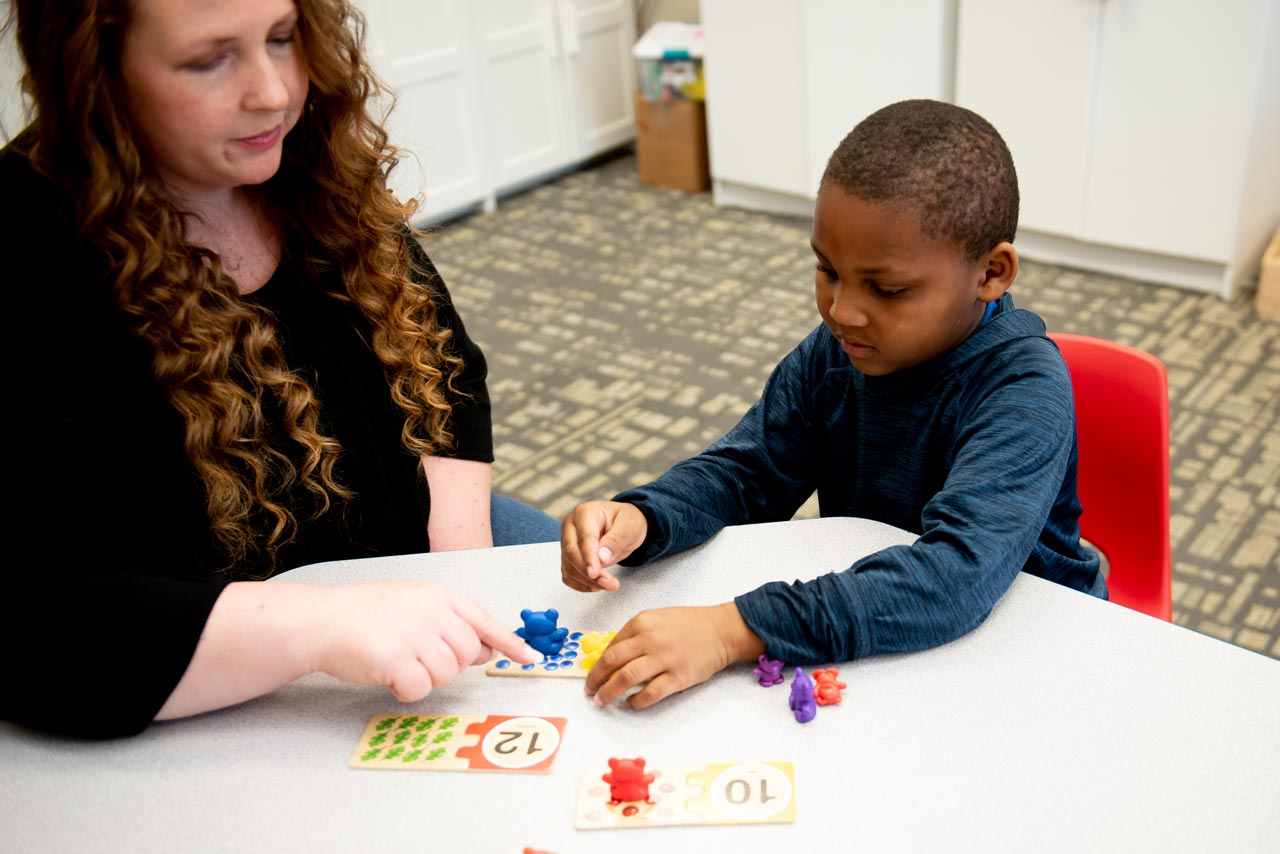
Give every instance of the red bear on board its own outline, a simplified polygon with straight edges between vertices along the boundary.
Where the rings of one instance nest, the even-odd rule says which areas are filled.
[[[649,786],[655,778],[653,774],[644,774],[645,758],[627,759],[609,758],[608,762],[612,773],[602,774],[602,780],[610,785],[612,802],[647,801],[649,796]]]

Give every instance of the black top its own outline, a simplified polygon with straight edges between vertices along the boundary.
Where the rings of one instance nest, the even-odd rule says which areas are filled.
[[[212,542],[200,484],[182,452],[184,423],[152,380],[150,351],[132,335],[110,296],[110,279],[103,256],[78,238],[69,198],[31,168],[18,139],[0,153],[0,194],[10,223],[0,230],[0,250],[12,265],[3,280],[9,330],[4,334],[6,490],[12,508],[7,576],[0,619],[5,688],[0,693],[0,718],[42,729],[93,737],[125,736],[145,729],[186,670],[212,605],[230,579],[213,571],[223,563]],[[370,350],[368,325],[357,309],[325,294],[342,288],[340,281],[305,281],[290,248],[267,285],[246,297],[274,313],[289,366],[306,377],[321,403],[321,431],[343,444],[337,477],[358,495],[344,510],[311,523],[299,515],[298,537],[280,552],[278,571],[322,561],[426,551],[430,501],[419,461],[401,443],[402,414],[392,401],[383,365]],[[439,293],[437,322],[453,330],[452,348],[465,362],[450,426],[456,439],[449,456],[491,462],[493,453],[485,358],[468,336],[442,282],[416,241],[409,239],[419,276]]]

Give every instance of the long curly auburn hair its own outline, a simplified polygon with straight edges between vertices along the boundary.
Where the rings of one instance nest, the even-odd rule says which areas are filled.
[[[183,240],[185,213],[169,198],[140,147],[127,108],[120,71],[124,34],[130,23],[129,0],[15,0],[18,41],[27,63],[22,87],[35,104],[33,167],[69,191],[81,235],[101,252],[114,275],[113,296],[135,335],[151,349],[154,379],[185,422],[185,453],[204,487],[210,527],[226,558],[225,573],[258,578],[275,570],[278,550],[296,535],[299,488],[318,517],[344,504],[353,495],[334,475],[340,444],[320,431],[318,402],[309,384],[287,365],[270,313],[242,299],[216,254]],[[364,57],[364,16],[346,0],[296,0],[298,38],[311,86],[300,120],[284,140],[282,167],[260,189],[283,226],[285,247],[302,247],[298,261],[309,279],[336,272],[344,286],[334,297],[358,306],[372,329],[371,347],[386,368],[393,400],[404,412],[403,444],[414,455],[431,454],[450,445],[448,389],[462,362],[445,348],[451,333],[435,324],[434,292],[411,278],[408,242],[419,234],[407,224],[416,204],[398,202],[386,182],[398,158],[374,106],[393,102]]]

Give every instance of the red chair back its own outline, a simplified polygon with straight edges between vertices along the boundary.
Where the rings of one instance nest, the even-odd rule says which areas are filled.
[[[1104,553],[1109,566],[1108,583],[1111,601],[1168,621],[1172,618],[1171,594],[1169,409],[1166,370],[1161,360],[1136,348],[1094,337],[1065,333],[1052,333],[1048,336],[1058,345],[1072,377],[1079,447],[1078,490],[1083,509],[1081,520],[1082,535]]]

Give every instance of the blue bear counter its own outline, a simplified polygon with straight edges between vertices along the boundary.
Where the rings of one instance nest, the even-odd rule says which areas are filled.
[[[522,638],[533,648],[544,655],[551,655],[560,652],[568,633],[568,628],[557,628],[558,611],[554,609],[539,611],[524,609],[520,614],[525,627],[516,629],[515,633]]]

